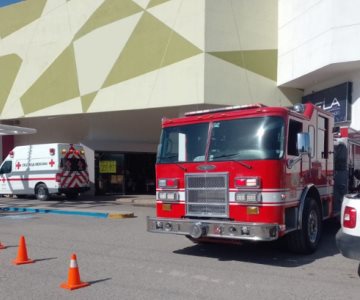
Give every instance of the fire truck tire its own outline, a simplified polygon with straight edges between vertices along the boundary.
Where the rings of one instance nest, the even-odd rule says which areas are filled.
[[[321,236],[322,230],[322,223],[321,212],[319,206],[315,200],[311,198],[305,199],[305,204],[302,216],[302,227],[301,229],[291,233],[287,236],[288,248],[293,252],[303,254],[310,254],[314,252],[317,248]]]
[[[35,194],[37,199],[43,201],[45,201],[49,199],[49,193],[46,185],[42,183],[41,183],[37,185],[35,189]]]

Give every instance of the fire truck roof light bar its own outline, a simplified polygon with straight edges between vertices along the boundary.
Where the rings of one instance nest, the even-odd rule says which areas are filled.
[[[266,107],[266,106],[260,103],[255,103],[257,104],[242,105],[226,107],[211,109],[195,111],[185,113],[185,116],[193,116],[205,114],[210,113],[221,112],[225,112],[235,110],[247,109],[256,108]]]

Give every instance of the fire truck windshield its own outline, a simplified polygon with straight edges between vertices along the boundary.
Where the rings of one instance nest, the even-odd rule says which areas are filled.
[[[187,125],[163,128],[161,139],[158,151],[157,163],[194,162],[209,161],[244,160],[277,159],[283,157],[284,147],[284,122],[282,118],[278,117],[260,117],[256,118],[245,118]]]

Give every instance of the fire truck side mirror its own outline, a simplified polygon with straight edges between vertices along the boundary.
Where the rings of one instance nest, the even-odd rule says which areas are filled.
[[[297,146],[298,154],[300,155],[309,154],[310,152],[310,137],[308,132],[297,133]]]

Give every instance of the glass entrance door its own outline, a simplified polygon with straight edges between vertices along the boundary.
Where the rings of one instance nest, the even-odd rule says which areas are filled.
[[[155,169],[156,153],[131,153],[109,152],[95,152],[95,194],[98,195],[125,194],[155,194]]]

